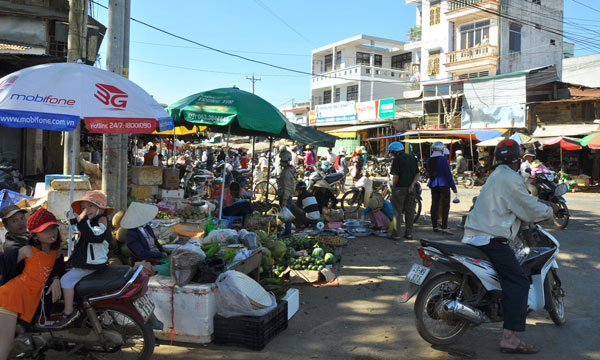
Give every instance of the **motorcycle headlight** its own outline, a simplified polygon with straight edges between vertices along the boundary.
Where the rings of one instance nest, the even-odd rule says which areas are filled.
[[[555,192],[554,191],[555,196],[559,197],[567,193],[568,191],[568,187],[566,183],[561,183],[556,187]]]

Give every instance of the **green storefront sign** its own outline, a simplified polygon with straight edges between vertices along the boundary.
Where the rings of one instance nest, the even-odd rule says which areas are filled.
[[[385,99],[379,100],[378,114],[378,118],[391,118],[395,117],[395,101],[392,97],[392,99]]]

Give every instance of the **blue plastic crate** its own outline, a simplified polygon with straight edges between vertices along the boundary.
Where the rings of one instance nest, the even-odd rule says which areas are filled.
[[[47,174],[49,175],[45,175],[45,189],[50,191],[51,187],[51,181],[57,179],[70,179],[72,175],[56,174]],[[90,178],[86,175],[74,175],[75,180],[76,179],[87,179]]]
[[[13,205],[24,199],[31,199],[31,197],[26,195],[21,194],[17,192],[6,189],[0,191],[0,209],[1,209],[6,206]]]

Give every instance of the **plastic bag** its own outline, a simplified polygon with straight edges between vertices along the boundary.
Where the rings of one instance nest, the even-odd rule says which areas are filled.
[[[279,213],[278,216],[278,218],[285,222],[287,221],[291,221],[295,219],[295,217],[292,213],[287,207],[283,207]]]
[[[248,249],[252,250],[259,247],[258,246],[257,235],[253,232],[249,232],[245,229],[241,229],[239,232],[239,239],[241,244],[245,245]]]
[[[456,204],[460,203],[460,199],[459,198],[458,193],[455,193],[455,196],[453,200],[451,201]]]
[[[217,288],[216,294],[217,314],[226,318],[234,316],[262,316],[267,314],[274,310],[277,306],[276,298],[271,293],[272,303],[270,307],[262,309],[256,309],[245,294],[236,284],[232,277],[236,273],[234,270],[230,270],[219,275],[216,282]]]
[[[239,236],[237,231],[232,229],[217,229],[212,231],[206,236],[205,236],[202,242],[205,244],[208,243],[224,243],[232,241],[237,241]]]
[[[171,264],[170,268],[172,277],[178,286],[183,286],[189,283],[196,274],[198,265],[205,260],[206,256],[204,252],[201,248],[201,243],[196,239],[190,239],[186,244],[176,249],[171,256]]]

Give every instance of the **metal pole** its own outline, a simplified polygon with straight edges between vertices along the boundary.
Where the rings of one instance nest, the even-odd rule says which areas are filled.
[[[472,134],[470,134],[470,148],[471,154],[472,170],[475,170],[475,163],[474,159],[473,150]]]
[[[256,137],[254,136],[252,136],[252,156],[250,160],[252,165],[251,170],[251,178],[252,182],[251,185],[251,189],[253,188],[254,184],[254,177],[255,163],[254,158],[255,160],[255,143]]]
[[[175,169],[176,165],[176,144],[175,146],[176,140],[176,135],[174,130],[173,133],[173,143],[172,148],[173,166]]]
[[[102,189],[108,199],[109,204],[118,210],[125,210],[122,206],[126,201],[126,194],[122,192],[122,187],[121,182],[126,182],[126,179],[119,177],[123,175],[121,170],[122,162],[121,152],[122,152],[122,134],[103,134],[103,158]],[[125,0],[109,0],[108,20],[107,70],[122,76],[123,70],[124,36],[125,11],[126,4]]]
[[[228,130],[226,143],[226,147],[225,156],[226,154],[225,162],[223,165],[222,174],[221,193],[220,197],[219,212],[219,222],[222,218],[223,202],[225,186],[226,174],[226,166],[228,162],[229,158],[229,150],[230,130],[231,124],[228,125]]]
[[[270,184],[271,164],[271,158],[273,142],[274,138],[270,136],[269,141],[269,146],[268,167],[267,178],[266,195],[268,201]]]

